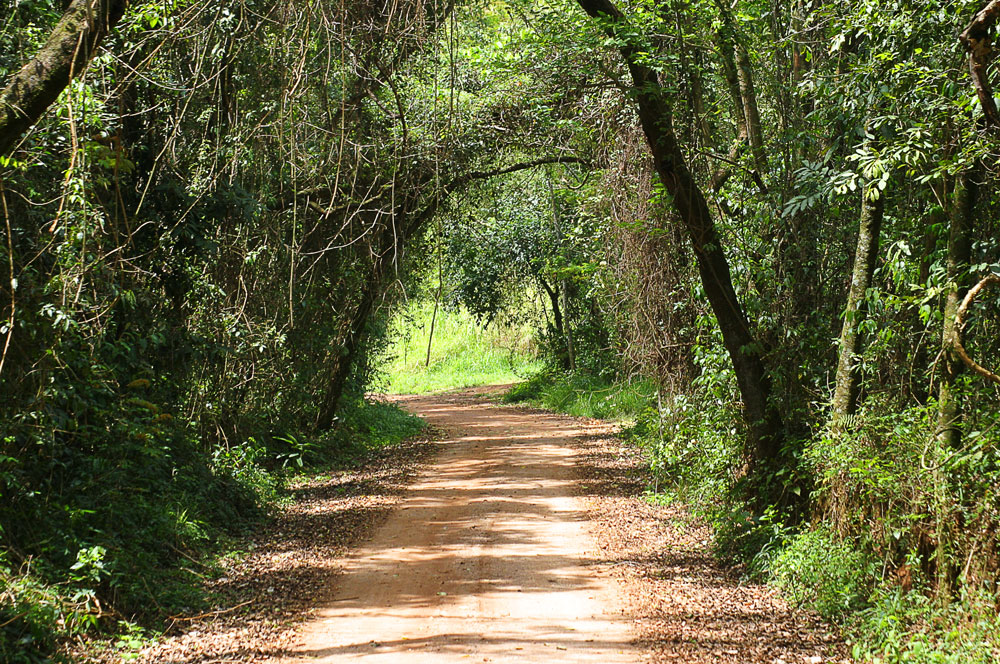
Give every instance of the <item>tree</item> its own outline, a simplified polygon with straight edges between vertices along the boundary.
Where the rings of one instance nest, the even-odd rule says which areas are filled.
[[[620,45],[619,50],[628,67],[632,80],[630,93],[634,98],[641,125],[653,155],[656,172],[671,198],[672,205],[685,228],[694,253],[703,287],[715,315],[739,385],[748,433],[748,452],[757,472],[767,473],[780,467],[784,454],[783,425],[780,415],[771,400],[772,382],[764,363],[763,349],[752,333],[749,322],[734,288],[730,269],[720,236],[703,192],[688,169],[683,151],[673,131],[672,107],[655,71],[643,62],[641,45],[636,41],[635,31],[626,18],[609,0],[577,0],[584,11],[594,19],[600,21],[606,33]]]
[[[38,120],[73,78],[81,75],[107,35],[113,30],[130,4],[130,0],[73,0],[38,53],[16,74],[12,77],[0,95],[0,155],[7,153],[22,134]]]

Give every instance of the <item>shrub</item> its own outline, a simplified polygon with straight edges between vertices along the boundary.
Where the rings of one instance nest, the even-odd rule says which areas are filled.
[[[822,526],[797,534],[773,561],[771,570],[775,584],[789,600],[796,604],[811,607],[828,619],[840,617],[865,607],[874,582],[876,570],[875,562],[864,552],[864,548],[855,546],[838,538],[829,530]]]

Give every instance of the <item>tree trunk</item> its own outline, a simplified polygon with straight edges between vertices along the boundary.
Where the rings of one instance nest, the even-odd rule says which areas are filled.
[[[373,270],[372,278],[366,283],[338,357],[332,370],[323,403],[318,411],[314,427],[317,430],[329,429],[334,423],[349,378],[358,358],[358,354],[364,344],[369,322],[375,310],[375,305],[379,297],[384,292],[382,259],[378,258],[379,262]]]
[[[569,282],[563,278],[558,285],[559,301],[560,308],[565,316],[561,326],[564,336],[566,351],[566,357],[565,368],[574,372],[576,368],[575,355],[572,332],[571,315],[569,304]],[[551,169],[548,169],[548,184],[554,233],[556,237],[560,248],[564,245],[557,200],[555,195]]]
[[[955,193],[956,203],[951,219],[946,262],[947,289],[944,303],[942,335],[942,369],[939,384],[938,404],[939,408],[937,429],[939,439],[945,446],[956,449],[960,446],[960,432],[957,426],[961,413],[961,406],[955,391],[955,381],[965,367],[955,350],[958,331],[956,323],[957,311],[965,291],[970,250],[968,235],[972,225],[978,191],[981,169],[978,165],[963,175],[963,181]]]
[[[553,157],[538,159],[488,171],[471,171],[455,178],[432,193],[414,213],[409,211],[416,206],[417,194],[400,204],[394,212],[393,219],[397,221],[395,233],[391,224],[384,228],[385,237],[376,243],[376,250],[370,278],[366,282],[336,364],[332,369],[325,397],[313,426],[320,431],[333,425],[348,380],[363,347],[369,323],[377,302],[385,291],[388,271],[397,255],[397,249],[404,247],[409,239],[416,236],[433,217],[451,194],[474,181],[490,178],[553,163],[580,163],[576,157]],[[399,188],[418,192],[430,182],[430,177],[422,181],[417,178],[403,180]]]
[[[564,326],[561,303],[561,290],[557,283],[554,288],[548,284],[545,280],[539,277],[539,281],[549,298],[553,316],[553,330],[558,338],[565,341],[566,337],[564,330]],[[562,349],[559,354],[559,361],[563,369],[568,370],[572,368],[570,356],[567,349]]]
[[[871,285],[877,257],[884,210],[885,193],[881,193],[876,200],[870,200],[866,186],[863,190],[862,209],[851,283],[849,289],[840,341],[840,350],[832,408],[832,420],[837,427],[845,416],[854,414],[857,408],[858,390],[857,364],[859,340],[859,328],[867,313],[865,294]]]
[[[737,141],[745,140],[747,133],[746,120],[743,101],[736,64],[734,46],[727,31],[721,29],[717,32],[717,37],[723,72],[733,104],[733,111],[737,129]]]
[[[770,402],[772,383],[763,361],[762,350],[750,330],[750,326],[733,286],[731,273],[719,235],[704,195],[689,170],[672,127],[672,109],[654,71],[640,62],[640,48],[626,37],[631,29],[622,13],[608,0],[577,0],[584,11],[593,18],[601,18],[606,22],[608,35],[624,41],[619,49],[630,70],[640,122],[652,152],[657,173],[672,199],[674,208],[685,227],[694,251],[702,284],[717,321],[736,376],[744,407],[744,416],[748,430],[748,452],[753,471],[765,471],[779,467],[783,457],[783,424],[777,410]],[[615,29],[620,26],[627,28],[620,36]]]
[[[735,65],[735,77],[739,92],[739,100],[742,104],[742,116],[745,123],[745,130],[751,149],[756,169],[761,176],[766,172],[767,160],[764,151],[763,133],[753,76],[752,67],[746,49],[739,40],[730,14],[726,9],[721,9],[723,25],[718,34],[721,41],[725,44],[724,49],[728,56],[734,58],[729,66]],[[730,81],[728,85],[732,86],[734,82]]]
[[[6,154],[22,134],[35,124],[71,80],[84,70],[104,39],[122,17],[130,0],[73,0],[36,56],[14,75],[0,95],[0,154]]]

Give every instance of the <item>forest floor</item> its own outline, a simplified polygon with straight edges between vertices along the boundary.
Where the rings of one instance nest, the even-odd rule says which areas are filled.
[[[709,549],[711,533],[678,506],[656,506],[643,498],[647,480],[640,457],[615,438],[612,425],[491,403],[502,387],[398,398],[403,407],[425,418],[437,432],[436,440],[393,449],[365,468],[311,481],[267,533],[216,582],[231,606],[202,616],[178,619],[178,632],[139,654],[147,662],[449,662],[643,662],[812,664],[847,661],[845,646],[815,616],[792,610],[766,587],[741,583],[737,574],[716,564]]]

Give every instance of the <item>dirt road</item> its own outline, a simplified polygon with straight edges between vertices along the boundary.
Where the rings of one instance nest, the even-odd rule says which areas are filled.
[[[221,561],[224,574],[207,585],[221,600],[215,610],[176,618],[169,634],[142,649],[137,662],[146,664],[287,664],[291,662],[386,662],[405,664],[464,662],[648,662],[652,664],[825,664],[849,662],[846,645],[815,616],[788,606],[771,588],[744,582],[738,568],[721,566],[712,553],[713,532],[680,504],[656,505],[644,499],[649,467],[640,452],[613,436],[609,425],[522,409],[491,406],[484,388],[401,400],[444,432],[430,440],[416,439],[372,453],[358,466],[308,478],[293,490],[294,500],[282,508],[271,524],[244,543],[247,553]],[[79,661],[121,664],[116,648],[77,657]]]
[[[402,405],[445,431],[440,453],[421,472],[399,504],[371,540],[347,559],[331,600],[304,628],[300,642],[288,653],[300,661],[421,663],[474,662],[638,662],[641,656],[619,603],[620,585],[600,563],[599,547],[588,527],[585,507],[576,490],[575,439],[587,433],[585,425],[564,418],[490,407],[467,393],[404,398]]]

